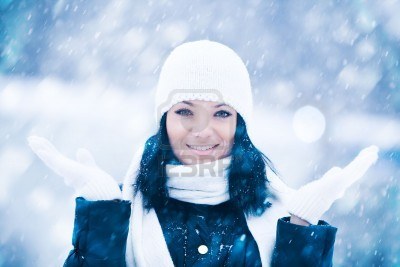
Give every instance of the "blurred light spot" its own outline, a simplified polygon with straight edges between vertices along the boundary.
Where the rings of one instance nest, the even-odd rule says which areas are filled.
[[[13,84],[11,83],[6,86],[2,92],[0,92],[0,108],[3,112],[7,112],[15,110],[21,103],[22,94],[18,87],[17,87]]]
[[[8,203],[10,195],[10,188],[14,183],[18,181],[18,177],[25,172],[32,162],[32,157],[24,149],[17,147],[13,146],[9,146],[4,148],[0,155],[0,172],[1,176],[0,183],[0,205],[4,205]]]
[[[278,81],[271,89],[271,102],[272,102],[277,105],[281,106],[286,106],[290,104],[296,96],[295,93],[295,89],[293,84],[289,82],[282,81]]]
[[[66,244],[70,243],[72,231],[73,231],[73,222],[72,224],[70,218],[62,218],[57,221],[51,229],[50,232],[51,236],[53,240],[54,244],[58,245],[61,244]]]
[[[397,14],[396,15],[392,15],[391,17],[386,24],[385,27],[389,33],[395,37],[395,38],[400,39],[400,26],[399,28],[400,22],[400,17],[397,12]]]
[[[160,59],[159,55],[159,51],[153,48],[146,48],[140,55],[138,62],[139,67],[139,71],[143,73],[150,73],[154,71],[157,67],[159,64]]]
[[[318,8],[312,8],[304,17],[304,28],[305,32],[313,34],[315,34],[321,31],[321,29],[325,26],[326,16],[323,15],[323,11]]]
[[[373,31],[375,28],[377,24],[376,21],[373,16],[365,11],[363,11],[359,13],[356,20],[356,25],[361,31],[365,33],[369,33]]]
[[[122,41],[120,44],[124,50],[124,51],[129,52],[135,52],[135,53],[141,50],[144,46],[146,42],[146,35],[141,28],[132,28],[122,37]]]
[[[182,22],[174,22],[168,25],[167,25],[163,33],[165,40],[173,46],[175,46],[180,43],[184,41],[187,37],[189,32],[187,24]]]
[[[65,9],[65,0],[60,0],[56,2],[53,7],[53,17],[57,17],[62,11],[64,7]]]
[[[345,116],[337,117],[332,125],[333,125],[331,133],[333,138],[339,142],[348,145],[352,145],[356,144],[360,146],[365,146],[373,144],[377,145],[382,149],[390,149],[394,147],[400,147],[400,140],[399,136],[400,128],[400,123],[398,120],[370,114],[346,114]]]
[[[358,66],[349,64],[345,67],[341,71],[338,76],[338,82],[346,88],[356,90],[360,92],[360,94],[366,95],[370,93],[370,91],[374,88],[381,78],[381,75],[379,70],[372,67],[360,68]]]
[[[305,106],[297,110],[293,118],[293,128],[296,135],[300,140],[307,143],[311,143],[317,141],[323,134],[325,130],[325,118],[323,114],[316,108],[311,106]]]
[[[27,205],[39,212],[44,212],[50,209],[54,200],[54,198],[52,194],[49,190],[49,189],[41,187],[37,187],[33,189],[33,190],[29,195],[27,199],[28,202]]]
[[[376,53],[374,45],[371,41],[367,40],[364,40],[357,45],[356,50],[358,57],[363,61],[367,61]]]
[[[352,187],[348,189],[348,190],[340,200],[339,202],[338,200],[335,206],[335,210],[340,214],[346,214],[354,210],[356,206],[360,199],[360,194],[359,190],[355,187]]]
[[[336,42],[340,43],[344,43],[350,45],[352,45],[359,35],[359,33],[353,30],[350,26],[348,22],[346,21],[337,28],[333,33],[333,38]]]
[[[303,88],[307,88],[307,90],[311,90],[313,89],[320,84],[320,81],[318,72],[314,70],[308,69],[302,69],[297,72],[296,80]]]

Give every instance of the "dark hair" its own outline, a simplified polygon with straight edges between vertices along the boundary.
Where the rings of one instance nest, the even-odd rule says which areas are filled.
[[[267,186],[268,180],[266,174],[266,169],[268,168],[275,172],[272,162],[260,151],[255,147],[249,138],[244,120],[238,112],[237,119],[237,123],[231,155],[231,162],[228,171],[229,190],[230,198],[237,207],[244,211],[246,215],[260,215],[272,204],[266,199],[275,197],[269,191]],[[143,205],[145,209],[150,209],[164,204],[168,197],[168,191],[166,185],[166,177],[165,165],[171,161],[179,161],[174,154],[171,148],[168,137],[166,126],[166,113],[164,113],[161,119],[159,128],[157,133],[149,138],[146,142],[139,169],[135,186],[134,194],[141,192],[143,196]]]

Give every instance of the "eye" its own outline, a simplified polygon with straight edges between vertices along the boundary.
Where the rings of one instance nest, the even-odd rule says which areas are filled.
[[[223,110],[219,110],[221,111],[216,112],[214,116],[224,118],[226,118],[232,115],[230,112]]]
[[[193,115],[193,113],[188,109],[184,108],[182,109],[176,110],[175,113],[179,115],[187,117],[188,116]]]

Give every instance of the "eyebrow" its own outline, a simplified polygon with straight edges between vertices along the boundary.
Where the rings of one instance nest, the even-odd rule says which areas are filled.
[[[190,106],[194,106],[196,104],[186,101],[182,101],[182,103],[184,103]],[[214,106],[214,108],[218,108],[222,106],[229,106],[223,103],[219,103],[221,104],[216,104],[218,105]]]

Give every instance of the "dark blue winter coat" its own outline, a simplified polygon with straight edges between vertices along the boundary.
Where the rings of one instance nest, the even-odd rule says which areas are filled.
[[[188,203],[170,198],[165,207],[155,208],[172,260],[176,266],[261,266],[261,260],[257,245],[247,226],[243,213],[234,207],[230,201],[225,202],[214,206]],[[65,262],[64,267],[91,266],[126,266],[125,255],[131,205],[129,201],[88,201],[82,198],[77,198],[75,222],[72,242],[74,247]],[[337,229],[322,221],[317,225],[312,225],[307,227],[291,224],[288,216],[277,220],[277,236],[271,266],[332,266],[333,248]],[[199,245],[205,245],[209,250],[203,254],[199,253],[198,249]]]

